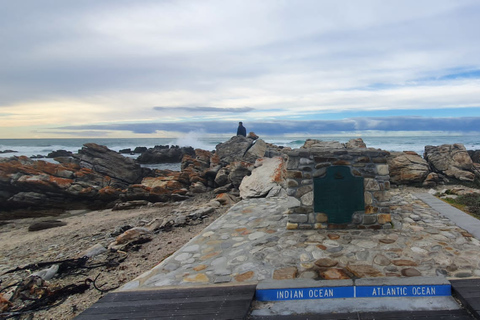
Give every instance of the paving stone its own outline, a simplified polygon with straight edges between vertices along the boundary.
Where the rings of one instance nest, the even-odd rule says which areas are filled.
[[[391,262],[391,260],[386,257],[385,256],[381,254],[377,254],[374,258],[373,262],[378,265],[385,266],[389,265]]]
[[[198,274],[185,277],[183,280],[185,282],[189,282],[202,283],[210,281],[206,274],[202,273]]]
[[[236,276],[235,275],[235,280],[238,282],[243,282],[251,279],[254,275],[255,274],[254,271],[250,271],[243,273]]]
[[[397,260],[393,260],[392,263],[397,266],[415,266],[419,265],[414,261],[405,259],[401,259]]]
[[[385,238],[383,239],[381,239],[378,241],[384,244],[390,244],[395,243],[396,240]]]
[[[294,278],[293,274],[298,273],[298,278],[318,279],[319,278],[337,279],[345,276],[365,277],[432,276],[439,275],[453,277],[480,277],[480,241],[456,226],[450,220],[442,218],[437,212],[404,190],[393,189],[391,201],[395,229],[383,230],[305,230],[299,231],[286,229],[286,204],[290,202],[289,198],[255,199],[242,200],[184,247],[153,269],[128,285],[135,287],[190,285],[236,282],[247,282],[273,278],[277,269],[276,277]],[[322,260],[336,262],[331,265],[327,263],[313,264]],[[323,274],[317,274],[318,267]]]
[[[382,277],[385,275],[377,269],[372,266],[368,265],[348,265],[346,269],[357,277],[360,278]]]
[[[351,279],[343,269],[333,268],[330,269],[326,270],[327,271],[320,272],[321,277],[326,280],[332,280]]]
[[[414,268],[405,268],[407,269],[402,269],[401,274],[406,277],[411,277],[420,276],[422,275],[419,271]]]
[[[333,267],[337,265],[338,263],[338,261],[327,258],[323,258],[315,261],[314,264],[319,267]]]
[[[296,278],[298,271],[296,267],[286,267],[284,268],[276,269],[273,274],[273,279],[276,280],[283,280],[292,279]]]
[[[307,271],[303,272],[298,275],[298,278],[307,279],[314,279],[314,280],[318,278],[318,276],[317,272],[309,270],[310,271]]]

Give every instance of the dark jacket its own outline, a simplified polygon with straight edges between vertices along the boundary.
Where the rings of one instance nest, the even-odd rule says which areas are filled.
[[[237,131],[237,135],[240,135],[246,137],[246,129],[243,125],[239,125]]]

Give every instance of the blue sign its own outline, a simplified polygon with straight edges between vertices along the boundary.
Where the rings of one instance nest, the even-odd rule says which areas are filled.
[[[342,298],[354,298],[354,289],[353,285],[348,287],[327,287],[305,288],[279,289],[261,289],[256,291],[256,299],[259,301],[268,301],[291,300],[319,299]]]
[[[356,286],[356,297],[366,298],[373,297],[371,298],[380,297],[410,297],[443,296],[451,296],[451,285],[428,285],[406,286],[397,286]]]
[[[439,296],[451,296],[451,285],[428,285],[406,286],[394,285],[392,286],[357,286],[335,287],[298,288],[272,289],[260,289],[256,291],[256,300],[261,301],[302,300],[311,299],[353,298],[371,298],[394,297],[416,297]]]

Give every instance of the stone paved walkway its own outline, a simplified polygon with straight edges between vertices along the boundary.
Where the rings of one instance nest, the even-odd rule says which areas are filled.
[[[230,284],[252,283],[267,279],[281,280],[294,278],[321,279],[334,279],[380,277],[427,276],[445,275],[449,278],[459,278],[480,277],[480,241],[448,219],[442,217],[439,213],[407,191],[394,188],[392,192],[391,206],[394,229],[380,230],[285,230],[287,207],[298,205],[295,198],[267,198],[244,200],[237,204],[178,251],[151,270],[123,286],[120,290],[155,288],[170,286],[192,286],[223,283]]]

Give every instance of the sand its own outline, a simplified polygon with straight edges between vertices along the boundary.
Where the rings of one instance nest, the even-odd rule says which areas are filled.
[[[40,262],[78,258],[81,252],[96,244],[100,244],[106,247],[115,239],[110,235],[117,228],[125,225],[140,226],[156,218],[171,217],[173,210],[180,209],[193,210],[204,205],[215,196],[211,194],[204,194],[180,203],[168,203],[155,207],[145,207],[121,211],[103,210],[99,211],[67,213],[50,219],[59,219],[68,225],[59,227],[32,232],[28,232],[28,227],[34,222],[47,219],[44,217],[5,221],[9,223],[0,226],[0,274],[22,265]],[[228,207],[223,207],[218,209],[206,219],[198,220],[198,224],[181,227],[174,227],[170,232],[162,231],[154,235],[152,241],[141,245],[138,251],[128,251],[126,260],[116,267],[111,268],[101,267],[90,269],[82,269],[83,273],[62,278],[55,278],[49,281],[52,285],[65,286],[71,284],[81,284],[88,278],[93,279],[100,274],[97,285],[102,285],[102,289],[117,287],[126,283],[155,266],[181,247],[228,209]],[[60,305],[48,310],[35,312],[32,317],[25,315],[21,319],[72,319],[93,304],[106,293],[99,292],[92,287],[84,293],[70,296]],[[22,271],[0,277],[2,288],[30,275],[28,271]],[[88,263],[105,261],[108,254],[103,254]],[[109,256],[122,257],[122,253]]]

